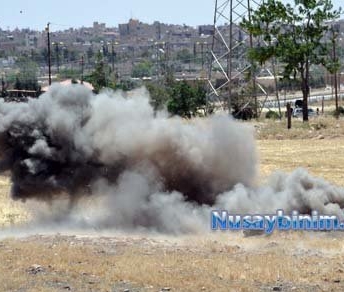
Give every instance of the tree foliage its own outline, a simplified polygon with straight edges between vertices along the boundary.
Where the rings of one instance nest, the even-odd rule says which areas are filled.
[[[329,62],[328,55],[328,46],[326,45],[325,36],[329,29],[327,23],[339,17],[339,11],[333,10],[333,6],[330,0],[294,0],[294,5],[284,4],[280,1],[276,0],[266,0],[257,10],[252,12],[251,19],[243,19],[241,26],[254,36],[260,38],[261,45],[252,49],[249,54],[251,59],[262,64],[274,57],[278,58],[284,66],[284,70],[283,74],[285,78],[300,78],[300,85],[303,95],[303,120],[308,121],[308,104],[307,104],[309,92],[310,70],[311,65],[316,64],[321,64],[325,65]]]
[[[101,89],[106,87],[113,88],[116,86],[115,81],[110,79],[111,75],[109,74],[110,70],[109,66],[105,64],[104,65],[103,57],[101,53],[98,53],[97,58],[97,59],[94,70],[92,71],[90,75],[85,77],[85,80],[89,82],[93,85],[94,89],[94,91],[98,93]]]
[[[178,115],[183,117],[190,118],[197,115],[199,109],[205,109],[206,103],[206,92],[204,88],[201,83],[197,83],[195,87],[188,84],[184,79],[183,81],[175,83],[173,87],[172,86],[171,96],[167,103],[167,108],[170,113],[174,115]]]
[[[80,78],[80,72],[77,70],[76,69],[62,68],[59,72],[59,78],[62,79],[68,79],[66,78],[76,79]]]
[[[36,90],[36,91],[40,90],[40,86],[38,85],[38,81],[37,77],[38,73],[38,66],[37,64],[26,57],[20,57],[16,62],[16,64],[18,68],[18,72],[15,77],[15,79],[14,88],[20,90]]]
[[[150,61],[145,60],[143,61],[142,61],[133,67],[132,73],[132,77],[136,78],[149,77],[152,75],[152,69],[153,67]]]
[[[187,64],[191,63],[192,59],[193,61],[193,56],[189,49],[184,48],[177,52],[176,56],[177,60],[181,61],[183,63]]]
[[[161,110],[165,107],[168,100],[170,99],[171,95],[171,88],[157,83],[148,83],[147,82],[146,87],[150,95],[150,103],[153,108],[155,112],[159,110]]]

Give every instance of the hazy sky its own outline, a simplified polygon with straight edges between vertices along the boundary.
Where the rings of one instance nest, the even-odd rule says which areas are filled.
[[[78,0],[57,0],[53,1],[33,0],[3,0],[0,10],[0,26],[2,29],[24,28],[30,28],[39,30],[43,30],[48,22],[52,23],[51,30],[62,30],[71,27],[92,26],[93,21],[105,22],[109,26],[116,26],[120,23],[125,23],[131,18],[136,18],[144,22],[151,23],[156,20],[166,23],[196,25],[213,23],[213,19],[215,0],[169,0],[165,1],[151,0],[101,0],[97,1],[89,0],[84,1]],[[341,0],[333,0],[335,7],[339,7]]]

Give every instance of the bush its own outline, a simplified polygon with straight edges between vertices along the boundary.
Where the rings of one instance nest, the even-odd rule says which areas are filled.
[[[277,112],[270,110],[266,113],[266,119],[279,119],[279,114]]]
[[[340,115],[344,115],[344,108],[341,106],[339,106],[338,109],[338,111],[334,110],[332,113],[333,116],[335,117],[339,117]]]
[[[203,85],[201,83],[197,83],[194,87],[190,85],[184,80],[180,82],[177,82],[172,86],[171,91],[171,95],[167,102],[167,108],[169,112],[173,115],[178,115],[185,118],[190,118],[194,116],[198,115],[200,109],[204,109],[206,105],[206,92]]]
[[[316,123],[312,124],[312,127],[316,130],[326,129],[327,128],[327,124],[323,121],[319,121]]]

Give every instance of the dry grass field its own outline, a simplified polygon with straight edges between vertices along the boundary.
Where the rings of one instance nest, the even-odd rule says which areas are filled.
[[[245,237],[241,233],[231,232],[179,236],[109,233],[71,234],[43,235],[35,235],[5,238],[0,241],[0,291],[344,291],[344,234],[336,232],[276,232],[269,236],[264,235]],[[254,124],[257,130],[258,145],[260,161],[260,180],[279,168],[288,172],[300,166],[305,167],[311,174],[324,178],[337,185],[344,185],[344,120],[335,120],[331,118],[316,118],[307,125],[295,120],[292,129],[286,131],[284,122],[265,121]],[[11,201],[8,196],[10,185],[8,178],[0,177],[0,225],[4,228],[13,227],[30,219],[30,213],[25,210],[25,204]]]

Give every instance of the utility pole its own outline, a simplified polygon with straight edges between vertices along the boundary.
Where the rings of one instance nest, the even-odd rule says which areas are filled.
[[[160,41],[161,39],[161,23],[159,22],[156,24],[158,25],[157,28],[157,40]]]
[[[51,58],[50,41],[50,24],[49,21],[46,27],[47,36],[48,48],[48,71],[49,85],[51,85]]]
[[[111,46],[111,56],[112,68],[112,72],[114,72],[114,68],[115,70],[114,65],[114,42],[112,39]]]
[[[164,80],[165,84],[168,78],[169,78],[170,70],[170,62],[169,57],[170,51],[169,44],[167,41],[164,45],[164,76]]]
[[[2,73],[1,80],[2,88],[1,92],[1,96],[4,96],[5,88],[4,73]]]
[[[81,60],[81,84],[83,84],[84,74],[84,55],[82,55]]]
[[[156,65],[157,69],[156,70],[156,74],[158,82],[160,81],[160,77],[161,65],[161,54],[159,46],[159,43],[157,43],[156,48]]]
[[[156,50],[156,76],[157,82],[160,82],[160,75],[162,75],[162,65],[161,63],[162,59],[161,55],[163,51],[165,54],[165,51],[161,48],[164,47],[165,42],[155,42]]]
[[[334,69],[333,73],[334,81],[335,102],[336,114],[337,117],[339,113],[338,110],[339,110],[338,103],[338,95],[337,68],[337,64],[336,46],[337,30],[339,30],[338,25],[332,25],[332,37],[333,55],[333,61]]]

